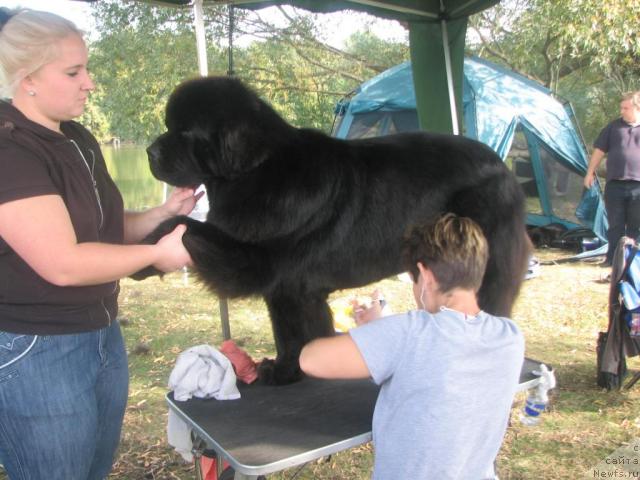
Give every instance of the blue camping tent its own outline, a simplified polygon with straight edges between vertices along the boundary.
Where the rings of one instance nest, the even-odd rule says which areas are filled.
[[[584,189],[582,181],[588,165],[587,152],[572,120],[574,116],[570,105],[561,103],[552,96],[549,90],[515,73],[483,59],[472,57],[464,60],[463,102],[464,134],[488,145],[498,153],[517,177],[527,197],[528,223],[537,226],[560,223],[569,228],[587,227],[605,242],[607,225],[603,201],[597,184],[589,190]],[[333,134],[340,138],[363,138],[419,129],[410,61],[390,69],[364,83],[350,96],[339,103],[336,110],[337,119]]]

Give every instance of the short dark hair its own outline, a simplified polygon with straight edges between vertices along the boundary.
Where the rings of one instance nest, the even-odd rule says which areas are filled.
[[[479,225],[470,218],[460,217],[448,212],[432,224],[412,226],[404,237],[403,260],[405,268],[412,274],[414,282],[417,282],[419,274],[417,263],[421,263],[432,271],[443,293],[456,288],[470,289],[477,292],[481,286],[488,259],[488,245],[485,237]]]

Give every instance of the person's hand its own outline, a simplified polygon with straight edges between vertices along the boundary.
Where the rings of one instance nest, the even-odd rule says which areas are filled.
[[[192,265],[192,260],[182,241],[182,237],[186,231],[186,225],[180,224],[170,233],[161,238],[156,245],[159,250],[159,259],[152,266],[163,272],[172,272],[181,268]]]
[[[199,199],[204,195],[204,190],[196,194],[197,187],[175,187],[172,191],[162,207],[168,217],[171,217],[179,215],[188,215],[194,208]]]
[[[585,188],[590,189],[595,181],[595,176],[593,172],[587,172],[587,174],[585,175],[583,183]]]
[[[365,324],[382,316],[382,306],[380,300],[380,293],[377,289],[372,293],[370,304],[361,303],[356,299],[352,300],[353,311],[353,315],[356,325],[359,326]]]

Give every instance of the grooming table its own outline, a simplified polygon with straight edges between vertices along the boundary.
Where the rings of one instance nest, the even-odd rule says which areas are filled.
[[[196,449],[215,451],[220,466],[225,459],[235,471],[235,480],[251,480],[264,475],[306,463],[370,441],[372,416],[379,389],[371,380],[323,380],[306,378],[299,382],[284,386],[272,386],[239,384],[241,399],[226,401],[194,398],[183,402],[174,400],[171,391],[166,396],[169,407],[181,417],[194,432]],[[544,370],[541,363],[530,359],[525,359],[520,378],[520,390],[543,387],[553,371],[541,376],[533,372]]]

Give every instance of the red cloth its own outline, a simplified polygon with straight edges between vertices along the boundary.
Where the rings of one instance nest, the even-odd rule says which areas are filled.
[[[225,340],[220,347],[220,352],[224,354],[231,362],[237,377],[237,378],[245,383],[249,384],[257,379],[257,369],[256,364],[250,356],[246,352],[236,345],[233,340]]]

